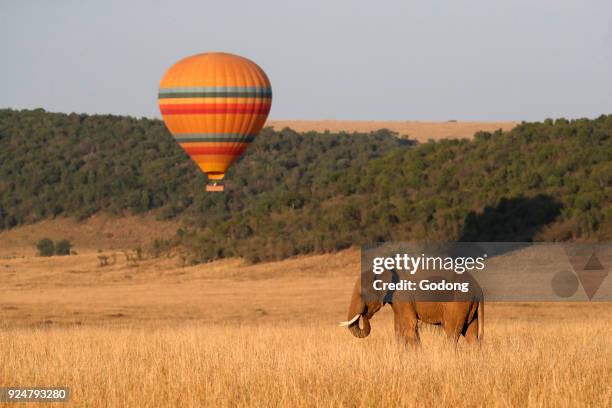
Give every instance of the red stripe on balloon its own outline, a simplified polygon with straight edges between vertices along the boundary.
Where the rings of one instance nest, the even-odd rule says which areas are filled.
[[[234,147],[222,146],[224,147],[216,146],[211,146],[183,147],[186,152],[190,155],[220,154],[225,155],[240,155],[245,151],[248,146],[244,145],[242,146]]]
[[[180,104],[172,104],[160,105],[160,109],[161,113],[166,115],[179,114],[268,114],[271,108],[271,104],[267,103],[268,104]]]

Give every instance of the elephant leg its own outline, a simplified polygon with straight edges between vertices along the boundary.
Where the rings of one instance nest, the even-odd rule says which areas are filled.
[[[403,345],[410,346],[414,348],[418,347],[420,344],[420,339],[418,331],[417,317],[414,308],[408,305],[397,307],[394,308],[394,324],[396,336],[399,342]]]
[[[466,341],[471,344],[478,342],[478,320],[477,318],[473,320],[472,321],[467,327],[464,334]]]
[[[462,331],[463,326],[463,322],[453,321],[444,321],[443,326],[444,330],[449,340],[452,344],[456,346]]]

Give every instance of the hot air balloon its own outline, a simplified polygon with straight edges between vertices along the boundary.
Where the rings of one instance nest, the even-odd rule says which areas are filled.
[[[213,52],[194,55],[181,60],[171,66],[161,80],[158,98],[160,111],[167,127],[175,139],[212,183],[206,186],[206,191],[223,191],[224,187],[220,183],[230,166],[241,156],[263,127],[271,107],[272,93],[270,82],[262,69],[249,59],[227,53]]]

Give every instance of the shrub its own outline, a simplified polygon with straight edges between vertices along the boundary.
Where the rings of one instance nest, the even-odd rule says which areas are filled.
[[[72,245],[68,240],[64,239],[60,241],[58,241],[55,245],[55,254],[63,256],[70,255],[70,251],[72,247]]]
[[[49,257],[54,255],[55,251],[55,246],[52,240],[48,238],[43,238],[37,242],[37,247],[39,255],[40,256]]]

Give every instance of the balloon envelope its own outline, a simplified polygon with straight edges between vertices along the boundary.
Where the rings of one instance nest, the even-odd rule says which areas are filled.
[[[236,55],[215,52],[200,54],[185,58],[172,66],[161,80],[159,92],[159,106],[164,122],[176,140],[198,166],[212,180],[222,180],[230,165],[240,157],[263,127],[271,107],[272,92],[269,80],[263,70],[252,61]]]

